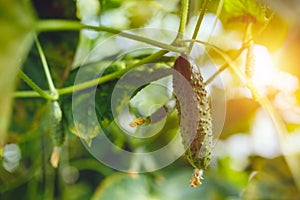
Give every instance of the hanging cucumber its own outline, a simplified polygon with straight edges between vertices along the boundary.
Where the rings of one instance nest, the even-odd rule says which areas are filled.
[[[185,156],[192,166],[196,169],[191,181],[190,184],[193,188],[201,183],[202,173],[208,166],[211,160],[212,142],[212,124],[211,111],[208,97],[204,82],[199,70],[195,66],[191,65],[188,59],[185,55],[181,55],[176,60],[174,64],[174,70],[179,73],[174,73],[173,78],[173,87],[176,98],[176,106],[177,106],[180,124],[180,129],[183,145],[186,150],[185,152]],[[192,92],[188,92],[188,88],[182,79],[182,75],[187,82],[188,82]],[[195,134],[191,133],[191,130],[196,130]]]

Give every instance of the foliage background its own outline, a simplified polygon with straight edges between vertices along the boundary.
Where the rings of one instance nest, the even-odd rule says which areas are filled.
[[[213,151],[214,157],[201,186],[197,188],[190,188],[188,183],[193,170],[184,158],[179,159],[166,168],[150,173],[135,175],[116,171],[95,160],[86,150],[77,136],[68,132],[62,152],[59,168],[55,170],[49,162],[53,146],[51,137],[47,124],[49,120],[45,115],[45,100],[40,98],[14,98],[11,106],[11,99],[14,91],[33,90],[19,78],[15,79],[19,66],[41,88],[47,90],[47,85],[39,54],[33,42],[32,32],[37,21],[44,19],[57,19],[80,20],[84,23],[99,24],[123,30],[141,27],[167,28],[177,32],[181,2],[168,0],[128,1],[119,0],[83,1],[51,0],[35,1],[13,1],[0,3],[1,44],[0,51],[0,86],[1,90],[0,115],[0,145],[3,145],[0,170],[0,199],[185,199],[298,199],[300,195],[294,177],[282,154],[280,140],[276,135],[272,121],[258,103],[231,70],[225,70],[221,75],[224,81],[227,98],[227,108],[225,124],[221,136]],[[259,70],[267,65],[257,66],[257,71],[262,77],[262,85],[257,85],[272,102],[288,130],[288,143],[292,148],[293,169],[298,167],[299,157],[300,114],[299,61],[295,55],[299,55],[297,22],[293,16],[285,16],[285,8],[280,9],[275,3],[275,14],[266,28],[255,40],[255,44],[264,46],[272,56],[276,72]],[[258,32],[264,23],[256,3],[249,1],[227,0],[223,1],[210,1],[207,13],[214,13],[219,17],[218,26],[212,26],[214,18],[206,14],[199,35],[198,40],[208,40],[225,51],[229,56],[233,56],[242,43],[248,21],[243,18],[245,14],[253,16],[257,19],[253,26],[254,32]],[[60,31],[56,32],[43,32],[38,35],[47,59],[56,88],[64,87],[76,67],[95,45],[112,34],[104,33],[87,35],[84,31]],[[196,19],[200,12],[203,1],[190,1],[187,29],[187,36],[192,33]],[[225,62],[211,51],[210,56],[219,67]],[[246,60],[243,56],[236,60],[241,68]],[[244,4],[244,12],[240,13],[241,9],[234,6]],[[217,11],[220,3],[224,3],[221,12]],[[296,12],[299,6],[295,6],[291,12]],[[211,28],[220,29],[211,33]],[[95,1],[98,6],[90,7]]]

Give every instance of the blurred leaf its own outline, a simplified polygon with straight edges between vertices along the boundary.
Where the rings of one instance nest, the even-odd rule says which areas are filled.
[[[116,8],[120,7],[125,0],[101,0],[101,8],[102,6],[103,10],[107,10]]]
[[[216,200],[227,199],[233,199],[239,197],[239,189],[234,185],[218,173],[214,171],[208,171],[204,173],[204,179],[201,184],[196,188],[191,188],[189,182],[192,176],[193,170],[191,169],[181,168],[176,170],[167,170],[164,174],[163,172],[164,177],[157,181],[154,187],[157,195],[157,199],[170,199],[174,200],[191,199],[212,199]]]
[[[127,8],[127,14],[130,21],[130,26],[133,28],[138,28],[143,26],[150,21],[152,17],[154,12],[154,8],[153,5],[154,5],[151,0],[140,0],[142,1],[138,1],[126,2],[125,8],[126,6]]]
[[[76,14],[83,24],[97,26],[101,25],[100,24],[100,18],[99,16],[101,8],[100,3],[98,0],[77,0],[76,3]],[[79,66],[84,62],[88,55],[94,47],[94,43],[99,34],[98,32],[89,30],[81,30],[80,33],[78,46],[77,46],[75,55],[72,66],[73,69]]]
[[[252,22],[252,20],[262,22],[266,21],[266,7],[262,5],[258,4],[256,0],[225,0],[224,3],[224,7],[227,12],[230,13],[231,17],[234,18],[244,19],[249,20],[249,18]]]
[[[95,122],[94,120],[90,120],[91,114],[95,108],[94,102],[92,101],[91,100],[91,94],[87,93],[79,93],[71,97],[67,98],[69,99],[64,98],[63,105],[64,115],[65,115],[68,126],[69,131],[74,134],[83,139],[90,145],[92,141],[93,138],[97,136],[100,132],[99,125],[94,123]],[[76,113],[73,112],[72,106],[76,107]],[[75,123],[74,119],[73,114],[76,114],[77,118]]]
[[[287,0],[283,1],[279,0],[257,0],[260,2],[266,3],[273,9],[282,17],[286,20],[289,21],[293,23],[298,23],[299,25],[299,14],[300,8],[299,1],[295,0]]]
[[[113,199],[132,200],[146,200],[153,199],[152,195],[151,195],[149,186],[147,178],[145,175],[133,175],[131,176],[127,174],[121,173],[116,173],[115,175],[109,176],[103,181],[94,194],[91,199],[94,200],[109,200]]]
[[[248,133],[251,127],[251,120],[253,117],[259,105],[257,102],[252,99],[246,98],[241,98],[239,99],[232,99],[227,101],[226,114],[225,122],[220,139],[224,139],[228,138],[231,134],[238,133]]]
[[[214,176],[213,174],[217,175],[215,176],[217,177],[219,176],[223,178],[231,184],[238,188],[240,190],[244,188],[248,182],[248,179],[249,175],[247,171],[237,170],[236,170],[232,168],[232,164],[235,160],[229,157],[227,157],[220,159],[220,157],[217,161],[218,163],[218,167],[217,172],[216,172],[212,170],[209,174],[210,176]]]
[[[1,62],[0,71],[0,86],[1,90],[0,101],[0,147],[4,144],[6,133],[8,127],[11,109],[11,96],[14,89],[15,78],[16,78],[18,68],[22,65],[23,60],[28,52],[33,40],[33,36],[32,33],[34,25],[34,18],[31,6],[28,1],[22,0],[24,1],[0,1],[0,24],[1,28],[0,35],[0,58]]]
[[[111,112],[111,108],[110,104],[111,100],[111,95],[116,81],[108,82],[99,86],[96,92],[96,97],[94,99],[90,90],[81,91],[73,95],[66,95],[62,97],[62,104],[64,115],[65,115],[69,131],[74,134],[85,140],[89,145],[93,138],[97,136],[100,132],[99,125],[104,129],[113,119]],[[65,85],[73,85],[77,75],[77,72],[80,70],[80,76],[85,77],[95,77],[96,70],[103,71],[103,67],[99,64],[100,65],[84,66],[81,69],[77,69],[73,70],[66,82]],[[119,70],[123,68],[123,65],[117,65],[119,64],[110,66],[106,71],[105,69],[104,75],[109,72],[111,73]],[[96,108],[96,111],[99,122],[95,123],[95,120],[90,120],[91,114]],[[77,117],[75,125],[73,114],[74,116],[74,111],[72,106],[76,108],[76,113],[75,113]]]
[[[172,78],[173,77],[169,76],[152,82],[137,93],[130,101],[131,108],[132,108],[139,114],[144,117],[147,117],[151,115],[155,112],[160,108],[164,106],[167,102],[169,102],[172,96]]]
[[[300,194],[293,180],[293,178],[287,165],[283,157],[279,157],[272,159],[267,159],[259,157],[253,157],[251,163],[250,168],[253,172],[249,183],[242,195],[244,199],[250,200],[255,199],[300,199]]]
[[[300,53],[299,43],[300,41],[300,31],[299,26],[300,22],[297,22],[299,23],[291,27],[289,27],[288,34],[283,38],[284,42],[278,54],[277,56],[276,54],[277,66],[281,69],[285,71],[293,74],[297,76],[299,80],[300,74],[300,67],[296,67],[300,65],[299,57]],[[283,26],[279,26],[284,28],[288,29],[287,28]],[[298,19],[299,21],[299,16]]]
[[[213,171],[206,173],[202,185],[196,188],[190,188],[189,181],[193,173],[192,169],[180,168],[177,167],[173,168],[169,167],[169,168],[162,170],[152,178],[146,175],[132,175],[117,173],[108,177],[102,182],[93,196],[92,200],[119,199],[125,200],[128,199],[134,200],[147,199],[169,199],[176,200],[189,199],[193,200],[200,199],[212,199],[216,200],[231,199],[238,199],[239,195],[239,189],[235,185],[228,181],[220,174]]]
[[[63,199],[66,200],[76,200],[89,199],[92,194],[92,190],[89,185],[82,182],[77,184],[71,185],[66,186],[63,192]]]
[[[100,2],[97,0],[76,0],[76,6],[77,8],[76,15],[79,19],[84,20],[86,18],[94,17],[95,16],[99,15],[100,11]]]

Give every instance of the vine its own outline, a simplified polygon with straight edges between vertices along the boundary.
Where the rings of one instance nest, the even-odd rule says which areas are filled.
[[[300,192],[300,173],[297,168],[299,164],[298,158],[291,154],[291,149],[287,142],[288,131],[285,123],[269,99],[261,94],[252,79],[252,71],[254,66],[253,53],[254,42],[265,30],[269,25],[275,14],[272,12],[265,23],[262,24],[261,13],[257,14],[255,9],[260,10],[255,7],[249,7],[249,13],[242,13],[242,16],[233,16],[234,20],[240,20],[249,15],[254,21],[252,22],[247,21],[247,30],[243,30],[245,37],[240,48],[234,51],[234,54],[230,54],[213,44],[211,36],[215,28],[224,6],[229,1],[223,0],[219,0],[218,4],[209,0],[203,0],[197,20],[190,39],[182,38],[186,32],[189,16],[190,0],[181,0],[180,4],[179,25],[175,39],[170,43],[166,43],[136,34],[131,33],[125,30],[120,30],[104,26],[99,26],[87,25],[75,20],[51,19],[39,20],[34,24],[35,42],[47,81],[48,89],[43,89],[31,78],[21,70],[17,71],[19,76],[32,90],[28,91],[14,91],[14,98],[42,98],[52,103],[55,108],[51,110],[54,117],[54,133],[61,133],[64,123],[62,109],[59,107],[58,100],[65,95],[68,98],[71,94],[78,93],[95,86],[106,86],[136,67],[154,62],[161,62],[161,58],[168,53],[171,52],[182,55],[190,55],[195,43],[201,44],[214,55],[222,59],[223,63],[214,74],[205,81],[201,79],[201,84],[205,85],[209,84],[220,74],[225,70],[229,69],[233,71],[235,77],[249,89],[253,97],[267,113],[275,128],[282,152],[297,186]],[[43,50],[38,38],[38,33],[65,31],[81,31],[84,30],[91,30],[108,34],[115,35],[135,41],[147,44],[160,49],[154,53],[135,60],[137,62],[126,62],[125,67],[104,75],[102,77],[89,80],[82,83],[64,87],[56,88]],[[195,168],[198,168],[195,172],[190,186],[195,186],[201,184],[200,180],[202,177],[203,169],[205,169],[210,161],[198,159],[201,146],[203,142],[195,141],[199,143],[192,144],[189,157],[190,161]],[[217,7],[215,19],[207,41],[203,41],[197,40],[198,36],[203,24],[204,17],[210,7],[211,3]],[[64,135],[55,135],[54,147],[50,161],[54,168],[58,168],[61,147],[64,143]],[[46,173],[46,164],[44,161],[43,168],[46,196],[53,197],[54,192],[55,173],[58,171],[51,173],[52,177]],[[82,163],[75,161],[75,165],[80,169],[89,168],[106,176],[112,174],[113,170],[107,170],[102,166],[98,170],[96,162],[90,164],[90,160],[86,160]],[[2,188],[0,191],[6,191],[17,187],[35,176],[32,171],[28,177],[20,179],[20,183],[13,183]],[[247,50],[246,63],[246,71],[242,71],[236,66],[235,61]],[[138,118],[129,124],[132,128],[137,128],[148,123],[137,121],[145,118]],[[253,31],[254,23],[258,21],[262,25],[260,29]],[[49,159],[44,151],[42,157],[49,162]],[[0,148],[0,158],[4,153],[4,148]],[[255,14],[259,15],[258,20],[253,17]],[[236,9],[233,2],[231,9]],[[35,184],[31,189],[39,183],[35,180]],[[41,141],[42,147],[46,141]],[[202,106],[201,101],[198,107]],[[201,99],[200,94],[197,98]]]

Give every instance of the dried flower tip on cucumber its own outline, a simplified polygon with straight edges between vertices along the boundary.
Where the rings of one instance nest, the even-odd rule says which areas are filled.
[[[195,169],[195,172],[194,172],[190,181],[190,185],[191,187],[195,187],[201,184],[202,184],[201,181],[202,178],[203,180],[203,170],[199,169]]]

